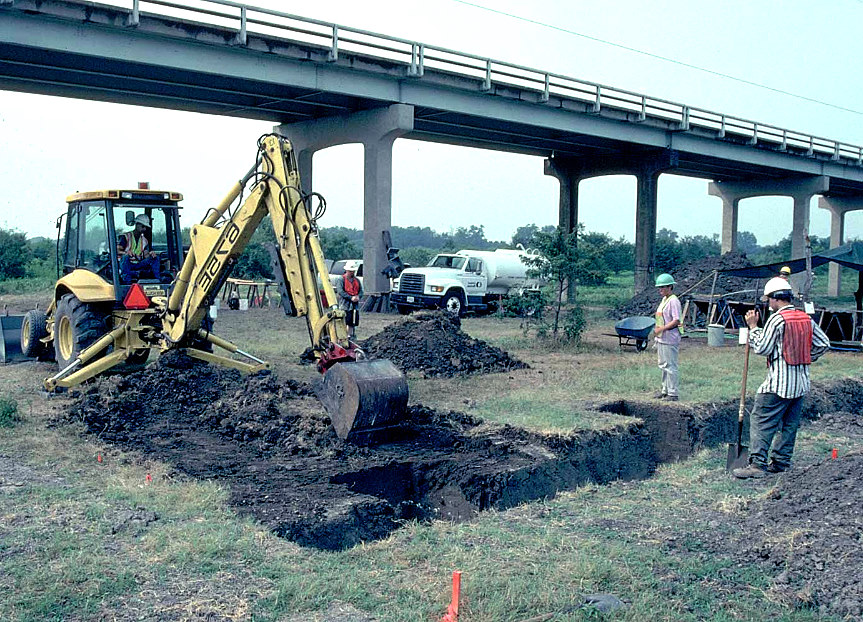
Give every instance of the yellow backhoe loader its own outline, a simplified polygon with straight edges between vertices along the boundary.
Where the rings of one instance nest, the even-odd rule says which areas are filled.
[[[332,301],[338,300],[329,279],[315,223],[326,206],[320,194],[302,194],[294,153],[288,140],[272,133],[259,139],[255,165],[191,231],[191,245],[183,260],[179,212],[180,193],[140,189],[76,193],[67,199],[66,227],[59,253],[63,268],[47,312],[35,310],[24,315],[21,326],[21,351],[28,356],[44,355],[52,349],[60,370],[43,382],[48,392],[75,386],[121,363],[146,361],[150,351],[182,350],[191,357],[251,373],[269,368],[268,364],[213,333],[209,308],[263,217],[269,215],[275,231],[280,266],[297,316],[305,316],[318,370],[324,375],[317,392],[340,438],[346,439],[400,423],[406,409],[408,391],[405,376],[388,360],[367,361],[358,345],[349,339],[344,313]],[[227,353],[213,351],[214,345]]]

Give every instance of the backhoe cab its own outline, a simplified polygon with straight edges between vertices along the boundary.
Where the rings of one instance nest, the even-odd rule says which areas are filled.
[[[46,313],[31,311],[22,319],[21,348],[28,357],[53,352],[61,370],[43,382],[48,391],[75,386],[125,361],[144,362],[152,349],[163,352],[179,348],[194,358],[251,373],[267,369],[268,364],[214,334],[208,310],[258,225],[269,214],[276,235],[278,260],[295,313],[306,318],[311,343],[322,378],[317,392],[341,439],[356,439],[378,429],[398,425],[405,413],[408,394],[406,378],[389,360],[365,361],[363,352],[348,336],[344,312],[331,302],[338,300],[327,275],[326,265],[317,235],[317,219],[326,207],[321,196],[302,194],[294,153],[288,140],[278,135],[266,135],[259,140],[255,165],[191,231],[189,251],[183,256],[179,214],[180,194],[146,189],[78,193],[68,198],[65,234],[59,246],[64,275],[56,283],[54,298]],[[234,207],[234,201],[245,194],[245,201]],[[228,354],[212,351],[215,345]]]

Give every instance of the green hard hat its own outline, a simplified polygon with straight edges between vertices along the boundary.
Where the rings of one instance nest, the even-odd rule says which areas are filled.
[[[663,273],[658,276],[655,283],[657,287],[669,286],[675,284],[675,280],[671,275],[667,273]]]

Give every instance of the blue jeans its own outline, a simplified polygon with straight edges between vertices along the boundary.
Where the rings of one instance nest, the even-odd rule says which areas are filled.
[[[136,262],[132,260],[129,255],[122,255],[120,262],[121,283],[128,284],[141,278],[146,278],[151,274],[153,279],[160,280],[160,263],[158,258],[142,258]]]

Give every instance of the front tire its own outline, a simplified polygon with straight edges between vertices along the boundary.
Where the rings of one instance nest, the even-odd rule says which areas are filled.
[[[80,354],[84,350],[105,334],[107,329],[105,315],[89,305],[80,301],[74,294],[64,294],[57,304],[54,316],[54,343],[55,357],[61,370],[65,368],[75,360]]]
[[[47,317],[45,313],[40,310],[30,310],[24,315],[21,328],[21,346],[22,352],[26,357],[35,358],[40,356],[45,351],[45,344],[40,340],[47,335]]]
[[[466,306],[463,295],[457,291],[450,291],[445,295],[441,303],[442,309],[459,317],[463,316],[466,310]]]

